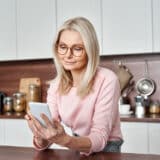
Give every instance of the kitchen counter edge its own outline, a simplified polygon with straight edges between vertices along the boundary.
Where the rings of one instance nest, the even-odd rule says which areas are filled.
[[[150,115],[146,115],[142,117],[137,117],[134,115],[121,115],[120,118],[121,122],[147,122],[156,123],[160,123],[160,114],[154,114]],[[5,114],[0,114],[0,119],[24,119],[24,117],[26,113],[24,111],[23,113],[19,113]]]

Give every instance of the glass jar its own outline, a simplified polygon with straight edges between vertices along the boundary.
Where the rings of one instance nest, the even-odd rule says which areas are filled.
[[[13,110],[13,98],[11,97],[4,97],[3,102],[3,112],[12,112]]]
[[[21,112],[25,111],[26,107],[26,94],[21,92],[16,92],[18,93],[14,93],[13,96],[13,101],[14,103],[13,108],[15,112]]]
[[[39,85],[34,84],[30,84],[28,88],[27,101],[26,113],[29,109],[29,102],[41,102],[41,90]]]
[[[160,106],[158,102],[154,102],[150,104],[149,111],[150,114],[159,114],[160,112]]]
[[[30,84],[29,87],[28,98],[28,102],[32,101],[33,102],[40,102],[41,100],[41,94],[40,87],[38,85],[34,84]]]

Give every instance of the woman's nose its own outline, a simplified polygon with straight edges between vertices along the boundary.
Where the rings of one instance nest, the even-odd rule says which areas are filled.
[[[69,47],[66,54],[67,57],[72,57],[73,56],[72,51],[71,47],[70,49]]]

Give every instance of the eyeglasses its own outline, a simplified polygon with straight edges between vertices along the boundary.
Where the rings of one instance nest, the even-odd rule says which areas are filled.
[[[65,55],[68,51],[69,48],[73,56],[78,57],[80,57],[84,52],[84,46],[80,44],[76,44],[71,46],[72,47],[68,47],[66,44],[62,43],[63,44],[58,44],[57,47],[57,52],[61,55]]]

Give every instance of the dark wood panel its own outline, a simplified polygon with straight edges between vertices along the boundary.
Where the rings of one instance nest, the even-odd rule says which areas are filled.
[[[9,95],[11,95],[18,90],[20,78],[35,77],[40,77],[42,82],[42,100],[46,102],[46,92],[48,87],[46,83],[46,81],[47,81],[54,78],[56,74],[55,67],[52,59],[43,59],[39,60],[17,61],[0,62],[0,91],[4,91],[5,92]],[[150,77],[151,78],[155,81],[156,85],[156,90],[154,94],[150,97],[154,100],[160,100],[160,73],[159,69],[160,63],[160,54],[156,53],[158,54],[152,54],[130,55],[108,56],[102,56],[100,61],[100,65],[103,66],[107,67],[111,69],[116,72],[119,60],[120,62],[121,60],[123,64],[126,65],[134,76],[133,79],[135,82],[144,76],[145,66],[143,61],[148,60],[149,71]],[[132,105],[134,105],[134,98],[137,94],[135,89],[129,96]]]
[[[0,62],[0,77],[1,75],[0,82],[0,90],[4,92],[9,96],[12,96],[13,93],[18,91],[19,89],[20,78],[38,77],[41,79],[42,85],[42,100],[45,101],[46,96],[46,92],[48,88],[48,86],[46,83],[47,81],[52,79],[54,78],[56,74],[52,58],[48,60],[39,60],[21,61],[14,61],[4,62]]]

